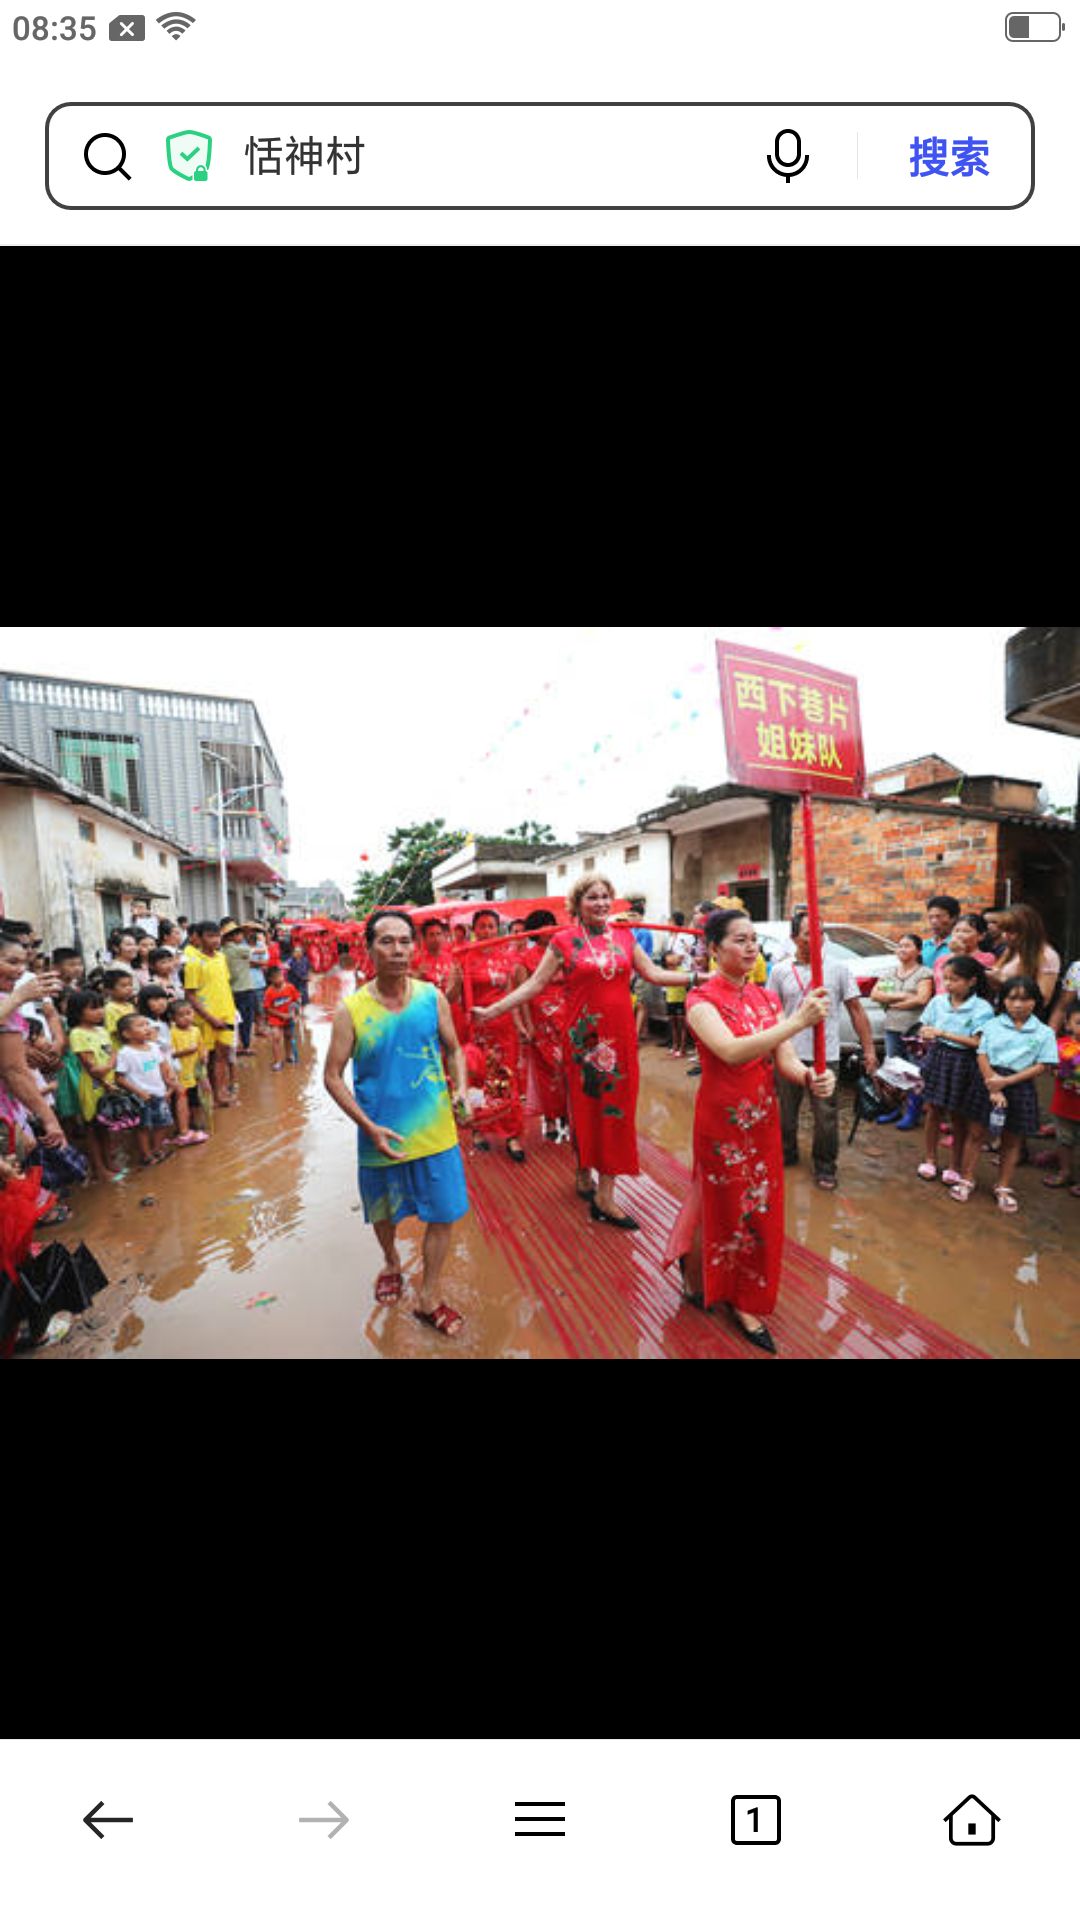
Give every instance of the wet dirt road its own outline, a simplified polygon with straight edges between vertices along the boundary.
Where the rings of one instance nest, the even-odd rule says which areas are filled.
[[[363,1224],[356,1185],[355,1132],[323,1092],[321,1076],[331,1016],[352,978],[333,974],[317,981],[299,1066],[271,1075],[266,1043],[241,1068],[241,1105],[217,1114],[214,1140],[111,1188],[76,1192],[65,1240],[86,1239],[113,1282],[63,1342],[27,1357],[42,1360],[87,1357],[560,1357],[562,1350],[544,1305],[523,1287],[497,1242],[473,1214],[458,1232],[447,1272],[447,1295],[469,1320],[461,1346],[439,1341],[402,1310],[374,1306],[374,1280],[381,1264],[374,1236]],[[995,1358],[1080,1356],[1080,1201],[1042,1189],[1040,1172],[1024,1167],[1017,1178],[1022,1211],[1010,1219],[996,1213],[986,1188],[966,1209],[915,1177],[920,1138],[863,1126],[853,1148],[842,1147],[840,1192],[818,1193],[805,1166],[787,1175],[787,1231],[793,1239]],[[659,1046],[643,1049],[639,1130],[687,1164],[695,1083]],[[411,1222],[400,1233],[407,1271],[417,1271],[419,1227]],[[623,1205],[633,1205],[633,1182],[619,1186]]]

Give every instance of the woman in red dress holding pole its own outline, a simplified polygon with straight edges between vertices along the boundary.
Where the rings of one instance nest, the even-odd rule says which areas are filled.
[[[519,1164],[526,1159],[520,1137],[524,1121],[519,1082],[520,1038],[516,1020],[502,1005],[503,998],[521,973],[514,946],[505,944],[483,951],[468,947],[462,960],[467,1010],[471,1008],[471,1039],[484,1051],[486,1062],[484,1089],[491,1106],[506,1110],[490,1124],[490,1132],[505,1139],[509,1156]],[[497,913],[481,909],[473,917],[473,939],[479,949],[485,941],[498,941],[501,929]]]
[[[680,1264],[688,1300],[708,1310],[725,1303],[742,1333],[761,1351],[776,1353],[775,1343],[760,1317],[774,1311],[778,1294],[784,1234],[783,1159],[774,1067],[790,1081],[806,1085],[815,1098],[830,1098],[836,1081],[830,1071],[820,1076],[798,1056],[791,1042],[798,1033],[823,1023],[828,1009],[828,992],[811,992],[796,1013],[785,1020],[775,996],[750,982],[760,952],[754,925],[742,911],[714,913],[705,929],[709,950],[719,969],[688,1001],[688,1022],[697,1039],[703,1074],[695,1115],[693,1186],[670,1236],[665,1265]]]
[[[413,976],[436,986],[452,1005],[461,998],[461,982],[460,969],[449,943],[449,926],[444,920],[430,918],[422,925],[414,952],[414,959],[411,971]]]
[[[636,1115],[639,1081],[638,1045],[630,985],[635,972],[653,985],[668,985],[670,977],[646,956],[628,927],[609,925],[615,901],[614,888],[606,878],[589,876],[573,886],[566,905],[574,924],[558,931],[532,979],[479,1015],[481,1021],[506,1014],[537,999],[557,979],[565,986],[564,1052],[573,1139],[578,1161],[577,1194],[590,1201],[593,1219],[635,1231],[639,1223],[615,1210],[614,1181],[620,1175],[640,1172],[637,1149]],[[592,1170],[600,1177],[594,1189]]]
[[[522,1014],[527,1043],[525,1055],[530,1070],[534,1101],[541,1107],[543,1137],[558,1142],[568,1136],[566,1079],[564,1063],[565,995],[562,986],[556,980],[546,987]],[[535,975],[548,953],[548,942],[533,938],[521,956],[521,965],[528,979]],[[537,910],[524,921],[525,933],[536,935],[544,928],[557,928],[556,916],[549,911]]]

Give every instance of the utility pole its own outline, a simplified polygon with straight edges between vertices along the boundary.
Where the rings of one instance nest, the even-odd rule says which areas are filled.
[[[217,803],[220,873],[220,897],[221,915],[224,919],[228,914],[227,867],[224,824],[224,791],[219,771],[219,783],[217,795]]]

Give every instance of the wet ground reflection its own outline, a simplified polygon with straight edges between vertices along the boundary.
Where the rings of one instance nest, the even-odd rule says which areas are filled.
[[[448,1274],[448,1294],[470,1322],[461,1348],[435,1342],[405,1311],[373,1306],[373,1284],[380,1265],[375,1237],[363,1226],[356,1186],[354,1133],[323,1092],[321,1074],[332,1011],[352,981],[335,974],[318,981],[299,1065],[272,1076],[265,1042],[253,1060],[240,1062],[242,1105],[217,1115],[213,1145],[187,1150],[150,1174],[131,1175],[117,1188],[77,1193],[67,1237],[85,1237],[114,1282],[67,1340],[32,1357],[555,1357],[562,1351],[548,1309],[527,1291],[499,1236],[485,1235],[474,1212],[456,1242]],[[844,1271],[996,1357],[1080,1356],[1080,1206],[1067,1192],[1047,1192],[1035,1168],[1020,1169],[1020,1214],[999,1216],[986,1189],[965,1209],[953,1204],[943,1188],[918,1184],[919,1139],[864,1126],[853,1148],[842,1148],[840,1192],[820,1194],[803,1166],[788,1176],[787,1227],[790,1237],[842,1271],[831,1276],[823,1316],[845,1311]],[[660,1047],[643,1050],[639,1130],[688,1165],[695,1083]],[[649,1203],[649,1182],[620,1184],[625,1204]],[[416,1270],[418,1228],[403,1230],[407,1267]],[[641,1267],[638,1278],[645,1317],[654,1273]],[[844,1349],[856,1358],[860,1345],[857,1319]],[[900,1335],[897,1346],[915,1354],[919,1338]]]

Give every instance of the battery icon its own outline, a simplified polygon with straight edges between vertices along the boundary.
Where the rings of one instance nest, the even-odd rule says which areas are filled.
[[[1060,38],[1063,24],[1057,12],[1035,12],[1031,13],[1010,13],[1006,15],[1005,36],[1011,40],[1038,41],[1052,41]]]

